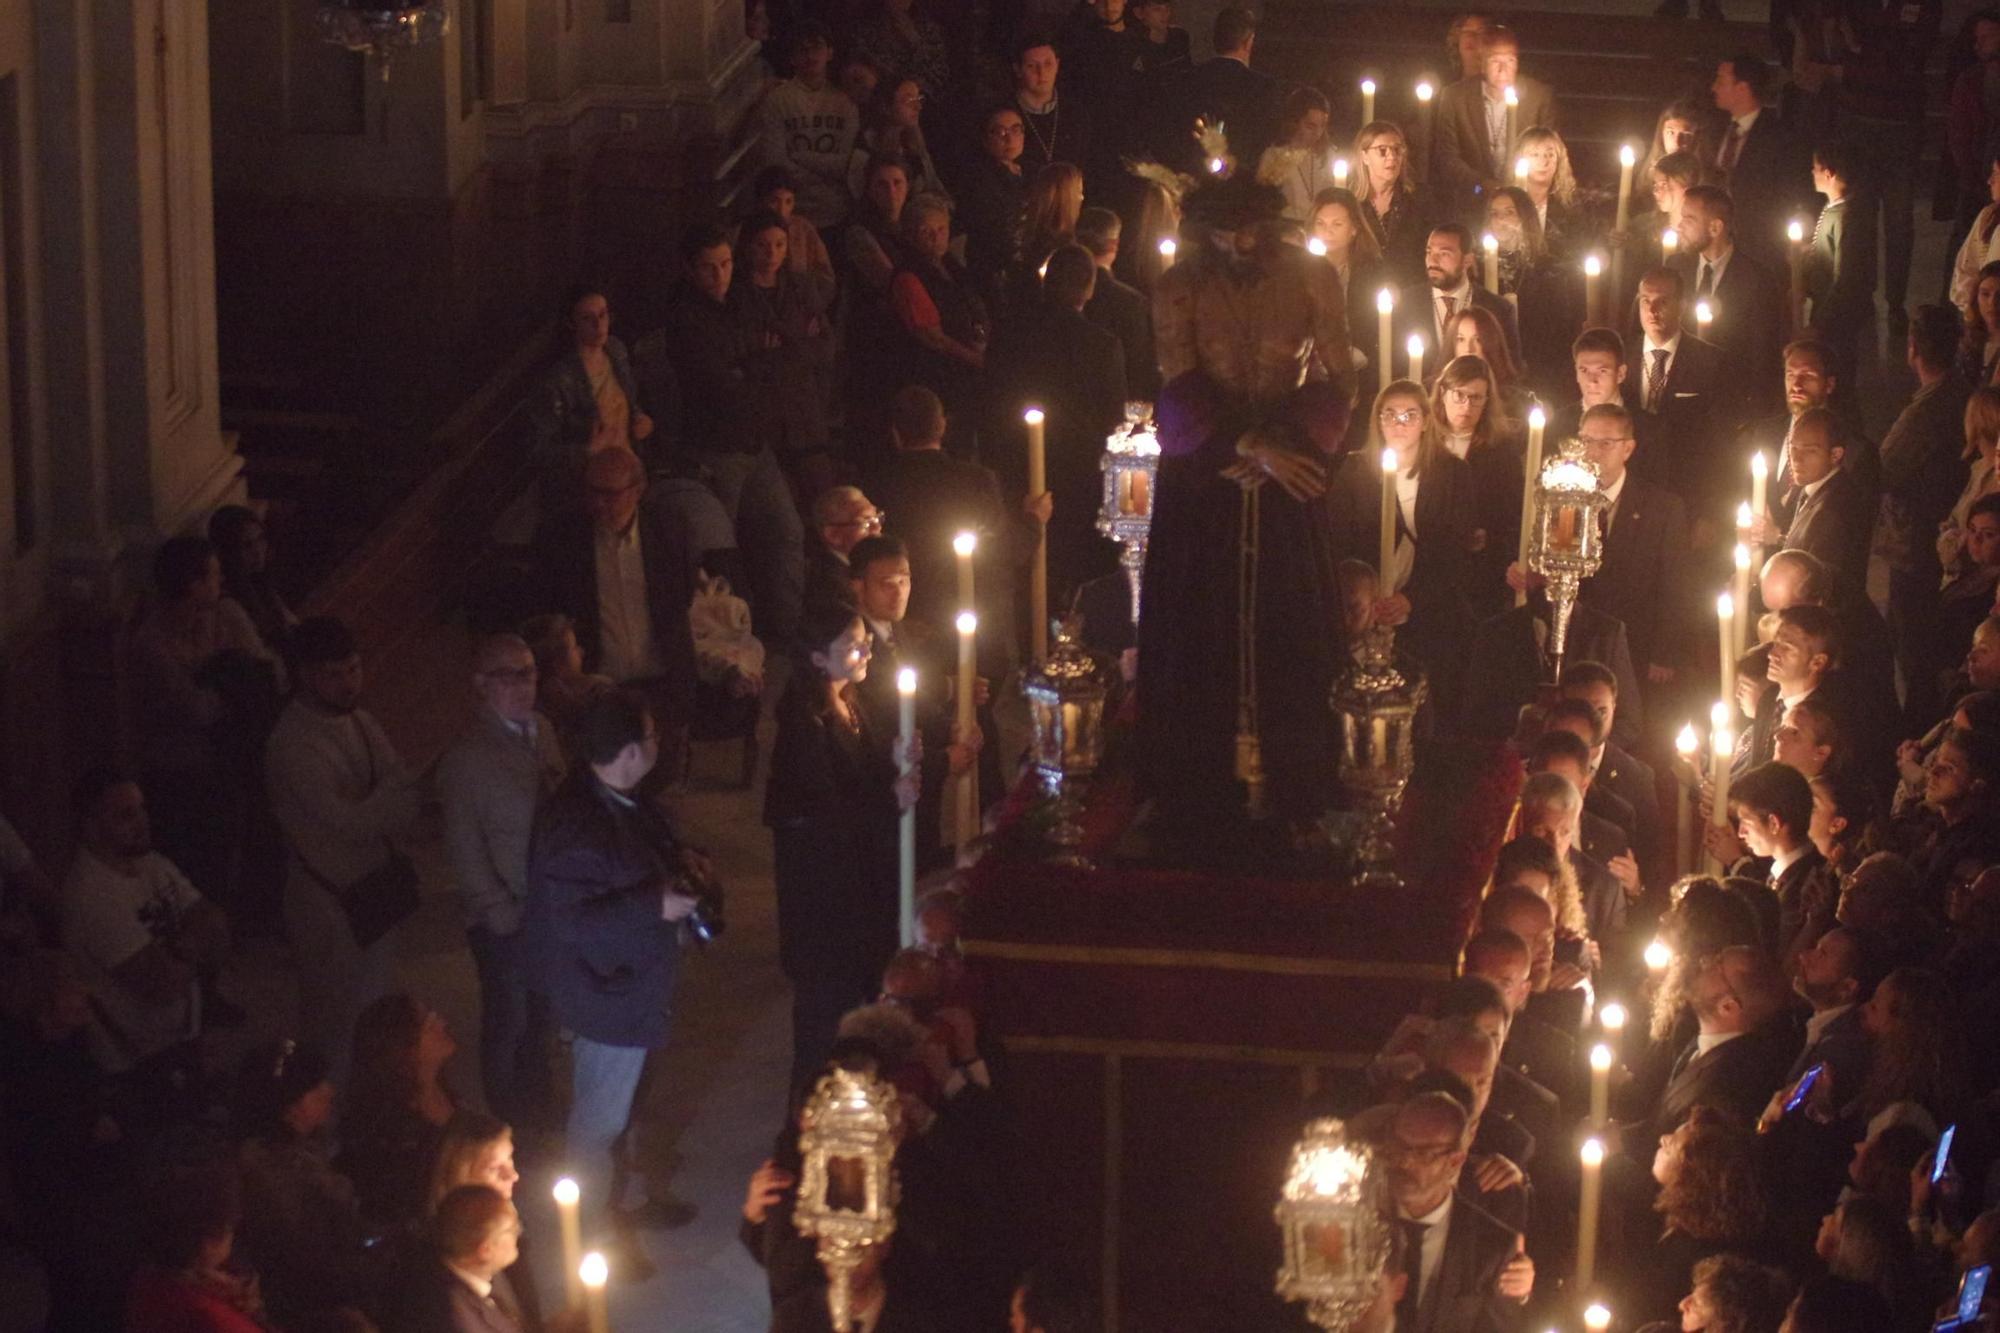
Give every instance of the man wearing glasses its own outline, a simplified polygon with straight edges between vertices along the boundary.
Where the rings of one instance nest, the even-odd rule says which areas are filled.
[[[830,604],[853,604],[848,555],[862,539],[882,534],[885,516],[858,487],[844,485],[830,488],[816,497],[813,507],[814,530],[818,540],[808,554],[804,603],[808,608]]]
[[[1687,586],[1688,525],[1685,506],[1678,496],[1633,476],[1627,468],[1636,444],[1631,416],[1623,406],[1604,404],[1587,409],[1577,432],[1587,457],[1599,470],[1600,487],[1612,501],[1604,513],[1603,559],[1598,572],[1583,586],[1581,601],[1625,623],[1632,664],[1645,683],[1658,686],[1672,681],[1678,661],[1676,628],[1685,627],[1690,591]]]

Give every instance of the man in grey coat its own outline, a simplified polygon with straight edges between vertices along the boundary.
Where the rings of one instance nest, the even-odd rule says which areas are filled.
[[[436,781],[443,808],[445,840],[480,986],[482,1078],[488,1109],[521,1130],[549,1127],[547,1002],[532,989],[526,938],[520,933],[528,895],[527,862],[536,804],[561,781],[565,765],[552,724],[535,710],[537,675],[534,655],[519,636],[502,634],[488,637],[476,647],[472,684],[479,701],[475,717],[440,761]]]

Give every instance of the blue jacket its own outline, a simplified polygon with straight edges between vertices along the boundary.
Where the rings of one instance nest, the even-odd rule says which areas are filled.
[[[679,925],[660,919],[663,883],[679,875],[680,840],[665,815],[644,801],[628,805],[584,767],[565,781],[538,811],[530,851],[530,921],[539,944],[539,970],[557,1022],[574,1034],[602,1044],[653,1049],[666,1045],[672,994],[680,957]]]

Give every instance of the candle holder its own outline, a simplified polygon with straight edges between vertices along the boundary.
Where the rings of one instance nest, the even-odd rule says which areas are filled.
[[[837,1069],[822,1078],[801,1111],[800,1152],[803,1160],[793,1222],[800,1234],[817,1240],[817,1256],[827,1275],[829,1320],[836,1333],[846,1333],[854,1327],[850,1279],[869,1251],[889,1240],[895,1230],[899,1188],[893,1162],[901,1131],[901,1106],[893,1086],[866,1073]]]
[[[1393,628],[1377,625],[1365,633],[1354,661],[1335,683],[1330,703],[1340,723],[1340,778],[1347,793],[1362,806],[1363,821],[1355,850],[1363,868],[1362,884],[1378,888],[1394,888],[1402,883],[1394,870],[1393,818],[1415,767],[1416,715],[1427,698],[1428,682],[1413,662],[1396,660]]]
[[[1292,1150],[1279,1202],[1274,1210],[1283,1243],[1283,1262],[1276,1276],[1276,1294],[1288,1301],[1306,1301],[1308,1317],[1319,1329],[1344,1330],[1375,1302],[1387,1260],[1390,1238],[1381,1203],[1382,1187],[1372,1151],[1363,1142],[1349,1139],[1340,1120],[1327,1118],[1310,1121]]]
[[[1139,621],[1143,575],[1160,454],[1160,447],[1150,402],[1127,403],[1125,423],[1108,438],[1100,460],[1103,482],[1100,510],[1096,525],[1099,532],[1121,546],[1120,564],[1129,585],[1133,625]]]
[[[1054,645],[1047,659],[1023,681],[1022,690],[1028,702],[1033,732],[1032,764],[1050,800],[1052,825],[1046,837],[1057,849],[1057,863],[1081,865],[1088,864],[1078,851],[1084,833],[1077,821],[1084,792],[1103,754],[1103,721],[1108,693],[1106,665],[1082,646],[1080,618],[1068,617],[1050,622]]]
[[[1534,524],[1527,568],[1545,577],[1545,592],[1553,610],[1549,646],[1555,680],[1560,678],[1568,628],[1582,580],[1596,574],[1602,559],[1601,515],[1608,506],[1608,498],[1599,487],[1599,472],[1585,456],[1580,439],[1565,440],[1542,467],[1536,483]]]

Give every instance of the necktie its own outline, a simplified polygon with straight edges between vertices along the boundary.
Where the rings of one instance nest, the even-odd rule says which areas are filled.
[[[1714,283],[1714,269],[1712,261],[1704,259],[1702,263],[1696,293],[1697,299],[1706,299],[1713,295]]]
[[[1666,383],[1669,354],[1668,349],[1655,349],[1652,353],[1653,361],[1648,370],[1645,409],[1648,413],[1658,413]]]
[[[1429,1224],[1412,1220],[1399,1220],[1406,1239],[1406,1250],[1404,1268],[1408,1278],[1404,1294],[1396,1308],[1396,1327],[1400,1333],[1412,1333],[1416,1330],[1421,1297],[1423,1240]]]
[[[1718,168],[1726,174],[1733,170],[1740,152],[1744,136],[1740,123],[1733,121],[1718,156]]]
[[[1453,298],[1441,294],[1437,299],[1438,313],[1438,345],[1441,349],[1450,335],[1450,325],[1455,312]]]

